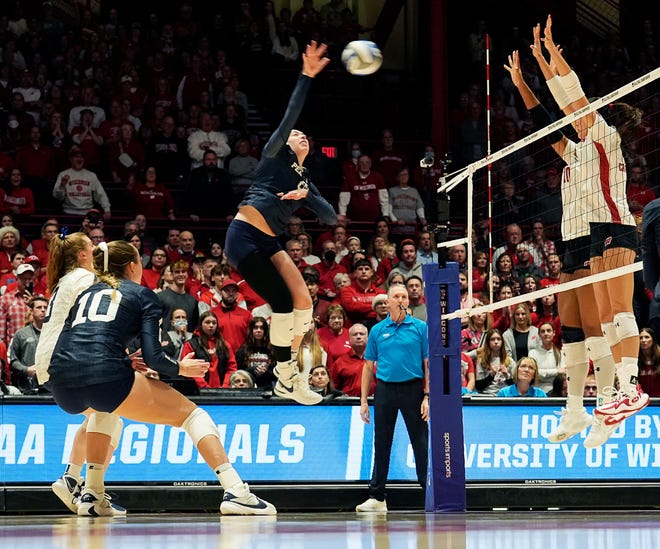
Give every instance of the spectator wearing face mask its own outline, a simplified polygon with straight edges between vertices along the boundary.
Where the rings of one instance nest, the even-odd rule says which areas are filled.
[[[165,353],[175,359],[179,359],[181,355],[181,351],[184,344],[194,335],[188,329],[187,314],[185,310],[181,309],[175,309],[170,320],[170,329],[163,334],[162,340]]]
[[[322,243],[321,262],[313,266],[319,271],[319,292],[324,295],[330,298],[336,297],[336,292],[334,284],[334,278],[336,274],[342,273],[346,274],[346,268],[336,262],[336,246],[333,240],[328,240]]]
[[[342,164],[342,175],[344,180],[351,176],[356,176],[358,169],[358,159],[362,153],[360,145],[358,142],[353,142],[351,145],[350,154],[350,158],[347,158]]]

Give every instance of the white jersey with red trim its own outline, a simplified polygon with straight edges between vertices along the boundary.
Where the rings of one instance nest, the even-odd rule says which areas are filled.
[[[576,143],[569,140],[563,154],[563,158],[567,164],[562,175],[562,201],[564,209],[562,219],[562,234],[565,240],[589,234],[588,222],[610,223],[635,226],[635,222],[628,206],[626,195],[626,186],[627,172],[619,134],[613,126],[609,126],[598,113],[596,119],[587,136],[583,141]]]

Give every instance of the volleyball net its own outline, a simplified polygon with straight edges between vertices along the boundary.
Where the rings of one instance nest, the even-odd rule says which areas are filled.
[[[619,102],[636,108],[640,123],[623,145],[623,162],[609,167],[609,175],[623,176],[629,208],[623,213],[641,228],[643,206],[660,190],[660,67],[596,99],[580,110],[514,140],[510,137],[533,125],[521,113],[519,121],[503,115],[489,122],[489,136],[493,135],[502,148],[442,178],[438,190],[439,195],[467,196],[464,213],[467,230],[465,236],[438,245],[447,249],[463,243],[466,247],[468,288],[466,303],[481,302],[481,306],[465,307],[443,316],[447,320],[473,314],[488,312],[523,302],[533,302],[544,296],[641,270],[641,257],[637,262],[562,284],[547,284],[554,277],[548,258],[555,253],[563,260],[565,248],[562,231],[578,234],[588,212],[591,220],[606,221],[609,214],[617,216],[607,185],[616,181],[614,177],[594,190],[578,187],[563,198],[570,204],[562,204],[561,177],[567,165],[552,148],[546,136],[559,130],[573,142],[579,141],[571,123],[597,110],[608,124],[615,124],[614,116],[620,116]],[[498,301],[498,279],[514,285],[513,297]],[[594,168],[592,163],[572,167],[586,173]],[[539,89],[537,95],[543,104],[548,89]],[[485,278],[484,287],[479,291],[480,284],[474,278]],[[452,200],[452,216],[457,201]],[[487,261],[474,262],[485,255]],[[611,147],[620,146],[613,139]],[[578,203],[586,206],[574,207]]]

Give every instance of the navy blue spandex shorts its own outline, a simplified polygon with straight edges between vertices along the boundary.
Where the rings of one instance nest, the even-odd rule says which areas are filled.
[[[100,412],[112,412],[127,398],[131,391],[135,380],[135,374],[134,370],[127,369],[127,375],[119,380],[76,388],[61,386],[51,383],[48,388],[52,393],[55,401],[66,412],[72,414],[79,414],[90,408]]]
[[[276,237],[267,234],[261,231],[249,223],[239,220],[232,220],[228,228],[225,240],[225,252],[231,265],[238,268],[245,258],[251,254],[256,252],[263,255],[266,258],[270,258],[276,253],[283,250]]]

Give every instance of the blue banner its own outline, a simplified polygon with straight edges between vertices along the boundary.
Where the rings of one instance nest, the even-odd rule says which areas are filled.
[[[468,481],[485,481],[542,483],[569,480],[660,480],[660,408],[652,405],[626,421],[601,448],[586,450],[579,435],[561,444],[551,444],[543,438],[557,423],[558,417],[550,406],[513,405],[500,401],[500,405],[467,403],[463,407],[465,438],[465,468]],[[244,479],[253,482],[327,482],[366,481],[370,478],[373,452],[373,428],[360,420],[358,406],[314,406],[252,404],[228,405],[203,405],[218,425],[228,455]],[[80,418],[66,414],[54,404],[0,404],[0,483],[46,483],[61,475]],[[217,480],[201,459],[189,438],[180,429],[126,421],[122,437],[106,477],[109,482],[142,482],[191,483]],[[395,434],[389,480],[415,482],[414,458],[403,422],[400,417]]]

